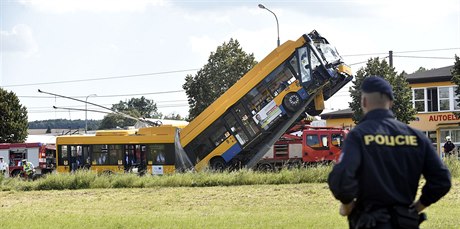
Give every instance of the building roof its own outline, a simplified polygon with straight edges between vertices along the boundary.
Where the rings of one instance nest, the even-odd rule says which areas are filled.
[[[352,109],[351,108],[347,108],[347,109],[335,111],[323,114],[320,115],[321,119],[341,118],[351,118],[353,113]]]
[[[418,72],[406,75],[407,80],[410,84],[413,83],[437,82],[448,81],[450,81],[452,77],[452,73],[451,72],[453,68],[453,64],[452,66],[450,66],[439,68],[429,70],[421,72]]]
[[[450,81],[452,77],[452,70],[454,66],[448,66],[440,68],[433,69],[421,72],[414,73],[406,75],[407,80],[409,84],[415,83],[436,82],[441,82]],[[321,119],[342,118],[351,118],[353,114],[351,108],[335,111],[323,114],[320,115]]]

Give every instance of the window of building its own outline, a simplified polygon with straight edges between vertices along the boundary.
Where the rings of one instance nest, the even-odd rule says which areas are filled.
[[[450,107],[450,98],[449,87],[441,87],[438,89],[439,99],[439,111],[446,111],[451,110]]]
[[[428,88],[426,89],[427,97],[427,111],[431,112],[432,111],[438,111],[438,91],[436,87],[434,88]]]
[[[455,95],[456,87],[443,87],[421,88],[415,88],[411,91],[413,91],[413,96],[412,100],[413,102],[413,106],[417,112],[428,112],[445,111],[449,111],[460,110],[460,106],[458,105],[456,100],[460,97]]]
[[[453,103],[454,105],[454,109],[456,110],[460,110],[460,106],[459,103],[460,97],[454,94],[456,94],[456,91],[458,87],[456,86],[452,88],[454,97]]]
[[[425,89],[413,89],[413,98],[414,108],[419,112],[424,112],[425,110]]]
[[[446,137],[449,136],[451,137],[451,141],[455,143],[460,143],[460,129],[445,129],[440,131],[441,135],[441,141],[439,142],[443,143],[446,142]]]

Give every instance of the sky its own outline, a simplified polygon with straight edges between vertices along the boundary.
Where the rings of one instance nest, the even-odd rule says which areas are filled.
[[[109,107],[113,104],[142,96],[155,101],[159,111],[165,115],[173,113],[188,116],[187,97],[182,88],[186,74],[196,75],[197,70],[206,65],[209,55],[221,44],[233,38],[239,41],[244,51],[252,53],[259,62],[276,47],[277,33],[275,16],[268,11],[257,7],[260,3],[275,13],[279,21],[279,35],[281,42],[298,39],[301,35],[317,29],[335,47],[355,73],[370,57],[386,58],[391,49],[394,53],[394,65],[397,71],[412,73],[420,67],[430,69],[453,65],[455,55],[460,55],[460,0],[425,1],[421,0],[328,0],[280,1],[225,0],[221,1],[193,0],[0,0],[0,87],[17,95],[22,105],[27,106],[29,121],[52,119],[85,119],[85,112],[62,109],[53,109],[53,107],[85,109],[84,103],[39,93],[38,89],[47,92],[71,97]],[[349,84],[326,102],[326,112],[339,109],[346,109],[351,99],[348,92]],[[102,119],[104,114],[89,111],[87,119]],[[102,110],[92,105],[88,105],[87,110]]]

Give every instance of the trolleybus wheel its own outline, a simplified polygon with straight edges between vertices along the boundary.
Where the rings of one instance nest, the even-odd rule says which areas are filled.
[[[290,92],[292,93],[289,93],[284,97],[283,102],[284,107],[289,111],[292,112],[296,111],[300,106],[302,102],[300,95],[294,92]]]
[[[227,164],[224,159],[220,157],[216,157],[210,161],[210,166],[213,171],[217,171],[221,172],[225,170],[227,166]]]
[[[306,111],[306,113],[311,116],[316,116],[320,115],[323,111],[324,110],[316,110],[314,102],[313,101],[307,106]]]
[[[274,171],[274,168],[272,164],[268,163],[263,163],[261,164],[257,167],[259,171],[266,172],[270,172]]]

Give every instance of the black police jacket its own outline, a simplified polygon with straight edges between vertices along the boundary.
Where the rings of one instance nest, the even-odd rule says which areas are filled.
[[[451,178],[450,173],[437,154],[430,140],[422,133],[395,119],[391,110],[381,109],[369,111],[360,122],[346,137],[339,161],[334,167],[328,178],[329,187],[335,197],[346,205],[356,198],[358,205],[365,206],[369,204],[376,206],[387,206],[402,205],[409,206],[415,199],[420,177],[422,173],[426,180],[420,200],[423,205],[428,206],[437,201],[447,193],[451,186]]]

